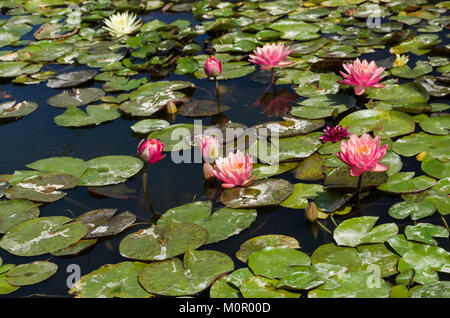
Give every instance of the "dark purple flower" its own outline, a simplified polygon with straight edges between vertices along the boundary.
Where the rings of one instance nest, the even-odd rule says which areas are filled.
[[[333,127],[329,126],[328,125],[326,129],[324,129],[324,135],[318,138],[323,142],[326,142],[330,141],[333,143],[335,143],[344,138],[352,134],[346,130],[350,127],[348,127],[344,128],[338,125],[338,126]]]

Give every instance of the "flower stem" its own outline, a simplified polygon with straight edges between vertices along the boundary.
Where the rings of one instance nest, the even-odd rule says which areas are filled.
[[[356,192],[356,207],[359,207],[360,203],[361,190],[362,182],[362,178],[364,174],[363,172],[358,178],[358,182]]]
[[[450,231],[449,227],[443,215],[441,215],[441,217],[446,228],[450,233]]]
[[[316,223],[326,231],[331,234],[333,233],[325,226],[320,222],[318,221],[320,220],[316,220]]]
[[[335,220],[334,219],[332,214],[330,214],[330,217],[333,223],[336,227],[338,226]]]
[[[149,208],[153,215],[155,214],[150,198],[148,194],[147,187],[147,164],[144,163],[143,182],[142,180],[143,186],[143,192]]]
[[[216,91],[217,103],[218,110],[219,114],[221,112],[220,107],[220,99],[219,86],[218,82],[217,77],[214,77]]]

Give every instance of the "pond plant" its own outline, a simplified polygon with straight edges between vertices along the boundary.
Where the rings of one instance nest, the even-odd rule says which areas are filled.
[[[34,294],[84,298],[106,297],[139,298],[176,297],[244,298],[450,298],[450,248],[448,218],[450,207],[449,22],[450,1],[306,0],[237,1],[57,0],[7,0],[0,2],[0,131],[2,147],[0,185],[0,296],[22,297]],[[68,280],[69,263],[78,267],[80,275]]]

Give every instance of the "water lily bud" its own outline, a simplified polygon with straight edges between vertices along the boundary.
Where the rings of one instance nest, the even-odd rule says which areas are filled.
[[[308,204],[305,210],[305,215],[308,221],[313,222],[314,222],[318,219],[319,213],[319,211],[317,207],[314,202],[310,201],[312,202],[308,202]]]
[[[423,161],[425,157],[427,154],[427,153],[428,152],[424,151],[420,153],[416,156],[416,159],[421,162],[422,161]]]
[[[169,101],[166,106],[166,112],[170,114],[176,113],[177,111],[177,107],[175,103],[171,101]]]
[[[209,179],[213,179],[215,177],[214,173],[214,169],[213,168],[210,164],[206,162],[203,166],[203,173],[204,179],[209,180]]]
[[[153,164],[159,161],[165,157],[165,154],[162,154],[164,147],[164,145],[160,140],[156,139],[151,139],[151,138],[147,140],[142,140],[138,146],[137,153],[138,157],[145,163]]]
[[[219,62],[215,57],[208,56],[208,57],[204,65],[204,69],[207,76],[210,77],[215,77],[219,76],[222,72],[222,61]]]

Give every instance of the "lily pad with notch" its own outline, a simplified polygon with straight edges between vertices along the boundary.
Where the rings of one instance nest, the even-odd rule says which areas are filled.
[[[342,166],[331,171],[326,177],[324,183],[324,188],[328,190],[331,189],[335,189],[352,192],[356,190],[358,182],[358,177],[354,177],[350,175],[350,167],[346,166]],[[389,176],[383,172],[366,172],[362,175],[361,186],[361,190],[366,191],[379,185],[387,181]]]
[[[10,284],[16,286],[23,286],[36,284],[45,280],[49,278],[55,274],[58,270],[58,266],[52,262],[44,261],[37,261],[27,264],[17,265],[6,273],[6,281]]]
[[[53,78],[48,80],[47,87],[54,88],[65,88],[74,87],[84,83],[92,79],[98,72],[95,70],[81,70],[83,71],[78,71],[63,73],[57,75]]]
[[[65,91],[57,95],[50,97],[47,101],[48,104],[55,107],[67,108],[71,106],[79,107],[87,104],[95,102],[99,100],[106,95],[105,94],[104,91],[98,88],[77,88],[70,91]]]

